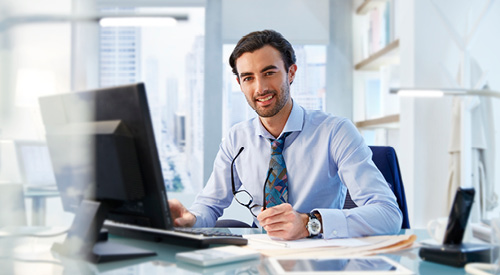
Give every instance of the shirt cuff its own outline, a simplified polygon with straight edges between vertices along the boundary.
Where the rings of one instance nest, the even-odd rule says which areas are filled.
[[[194,223],[193,227],[204,227],[203,224],[201,217],[198,213],[195,213],[191,212],[195,217],[196,218],[195,225]]]
[[[207,225],[207,221],[202,217],[207,217],[207,213],[203,213],[203,211],[199,211],[200,209],[191,208],[187,210],[192,213],[196,218],[195,225],[194,223],[193,227],[208,227]]]
[[[316,212],[320,213],[322,219],[323,237],[325,239],[341,238],[345,238],[349,237],[346,218],[342,210],[334,209],[315,209],[310,212],[318,211]]]

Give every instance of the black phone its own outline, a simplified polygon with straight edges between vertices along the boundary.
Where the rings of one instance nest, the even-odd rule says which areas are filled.
[[[446,230],[443,242],[444,245],[453,244],[461,244],[463,239],[464,234],[468,221],[474,199],[475,192],[474,188],[463,188],[459,187],[457,191],[451,208]]]
[[[475,192],[474,188],[458,188],[451,209],[448,221],[443,244],[438,246],[422,246],[419,251],[419,256],[424,260],[458,267],[462,267],[469,262],[491,262],[492,250],[492,246],[488,244],[462,243],[463,238],[473,203]]]

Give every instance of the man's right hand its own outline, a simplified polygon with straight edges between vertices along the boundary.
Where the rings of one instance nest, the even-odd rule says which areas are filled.
[[[170,210],[172,218],[174,222],[174,226],[179,227],[191,227],[195,224],[196,220],[196,217],[190,212],[176,199],[170,199],[172,200],[168,200]]]

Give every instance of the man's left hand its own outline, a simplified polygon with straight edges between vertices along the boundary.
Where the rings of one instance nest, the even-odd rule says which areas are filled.
[[[269,236],[281,238],[285,240],[294,240],[304,238],[310,236],[306,226],[308,219],[308,214],[299,213],[294,210],[290,204],[285,203],[263,210],[257,217],[260,224],[267,232]]]

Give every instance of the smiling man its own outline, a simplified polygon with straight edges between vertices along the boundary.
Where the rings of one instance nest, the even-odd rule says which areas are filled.
[[[269,235],[289,240],[311,237],[336,238],[398,233],[401,227],[402,216],[394,195],[384,178],[371,159],[371,151],[365,143],[357,130],[349,120],[318,111],[306,110],[293,101],[290,91],[297,69],[295,53],[291,45],[280,33],[270,30],[249,33],[239,41],[230,57],[229,62],[248,103],[259,116],[233,126],[222,142],[214,163],[214,168],[210,179],[189,210],[175,200],[169,201],[175,226],[212,227],[235,196],[239,203],[250,209],[256,225],[264,228]],[[347,210],[342,209],[348,188],[352,199],[359,207]]]

